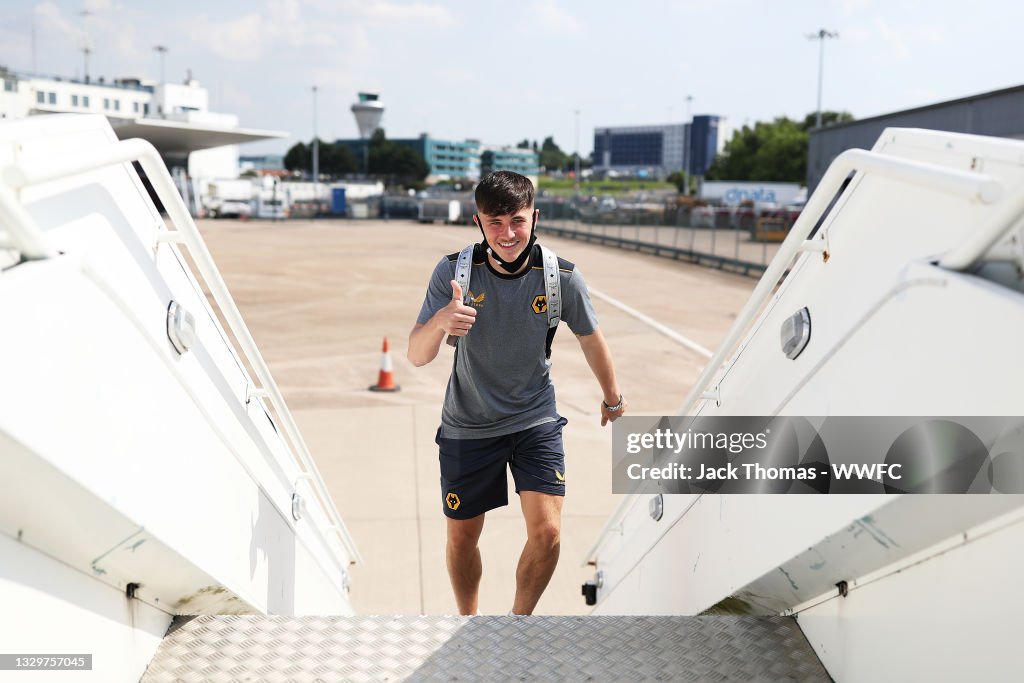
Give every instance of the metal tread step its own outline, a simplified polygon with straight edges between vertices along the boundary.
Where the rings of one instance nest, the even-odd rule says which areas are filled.
[[[176,617],[142,679],[144,683],[188,681],[475,681],[479,680],[586,681],[667,680],[680,681],[827,681],[831,680],[793,618],[736,616],[599,616],[465,617],[439,616],[291,617],[244,616]]]

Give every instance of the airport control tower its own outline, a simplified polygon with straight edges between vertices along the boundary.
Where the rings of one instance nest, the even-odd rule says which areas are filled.
[[[379,94],[360,92],[358,96],[359,100],[350,107],[356,119],[360,138],[364,140],[363,167],[364,173],[368,173],[369,140],[378,128],[384,111],[384,106],[379,100]]]

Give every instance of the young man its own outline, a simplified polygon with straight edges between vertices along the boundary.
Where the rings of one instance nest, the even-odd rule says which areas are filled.
[[[440,449],[442,509],[447,517],[447,566],[460,614],[476,614],[482,566],[478,543],[487,511],[507,504],[506,465],[511,469],[529,534],[517,568],[513,614],[531,614],[556,568],[560,544],[560,516],[565,486],[562,428],[567,421],[557,414],[554,389],[549,376],[549,338],[543,263],[535,232],[539,212],[534,207],[534,187],[528,178],[506,170],[487,175],[476,188],[476,223],[485,238],[474,250],[468,293],[462,291],[454,276],[458,253],[444,257],[434,269],[418,319],[410,335],[408,357],[418,367],[433,361],[446,337],[457,340],[453,370],[449,381],[436,440]],[[600,409],[602,426],[624,414],[625,405],[616,382],[611,355],[598,326],[583,277],[571,262],[557,259],[561,288],[561,319],[576,334],[588,364],[600,384],[603,399]]]

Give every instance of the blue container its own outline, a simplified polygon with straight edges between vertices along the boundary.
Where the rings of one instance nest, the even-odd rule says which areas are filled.
[[[346,215],[346,192],[345,188],[332,188],[332,198],[331,211],[332,215]]]

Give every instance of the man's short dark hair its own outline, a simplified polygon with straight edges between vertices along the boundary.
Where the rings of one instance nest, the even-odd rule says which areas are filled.
[[[478,211],[492,216],[512,215],[523,209],[534,205],[535,191],[532,182],[526,177],[515,172],[502,170],[490,173],[481,180],[475,191],[475,199]]]

